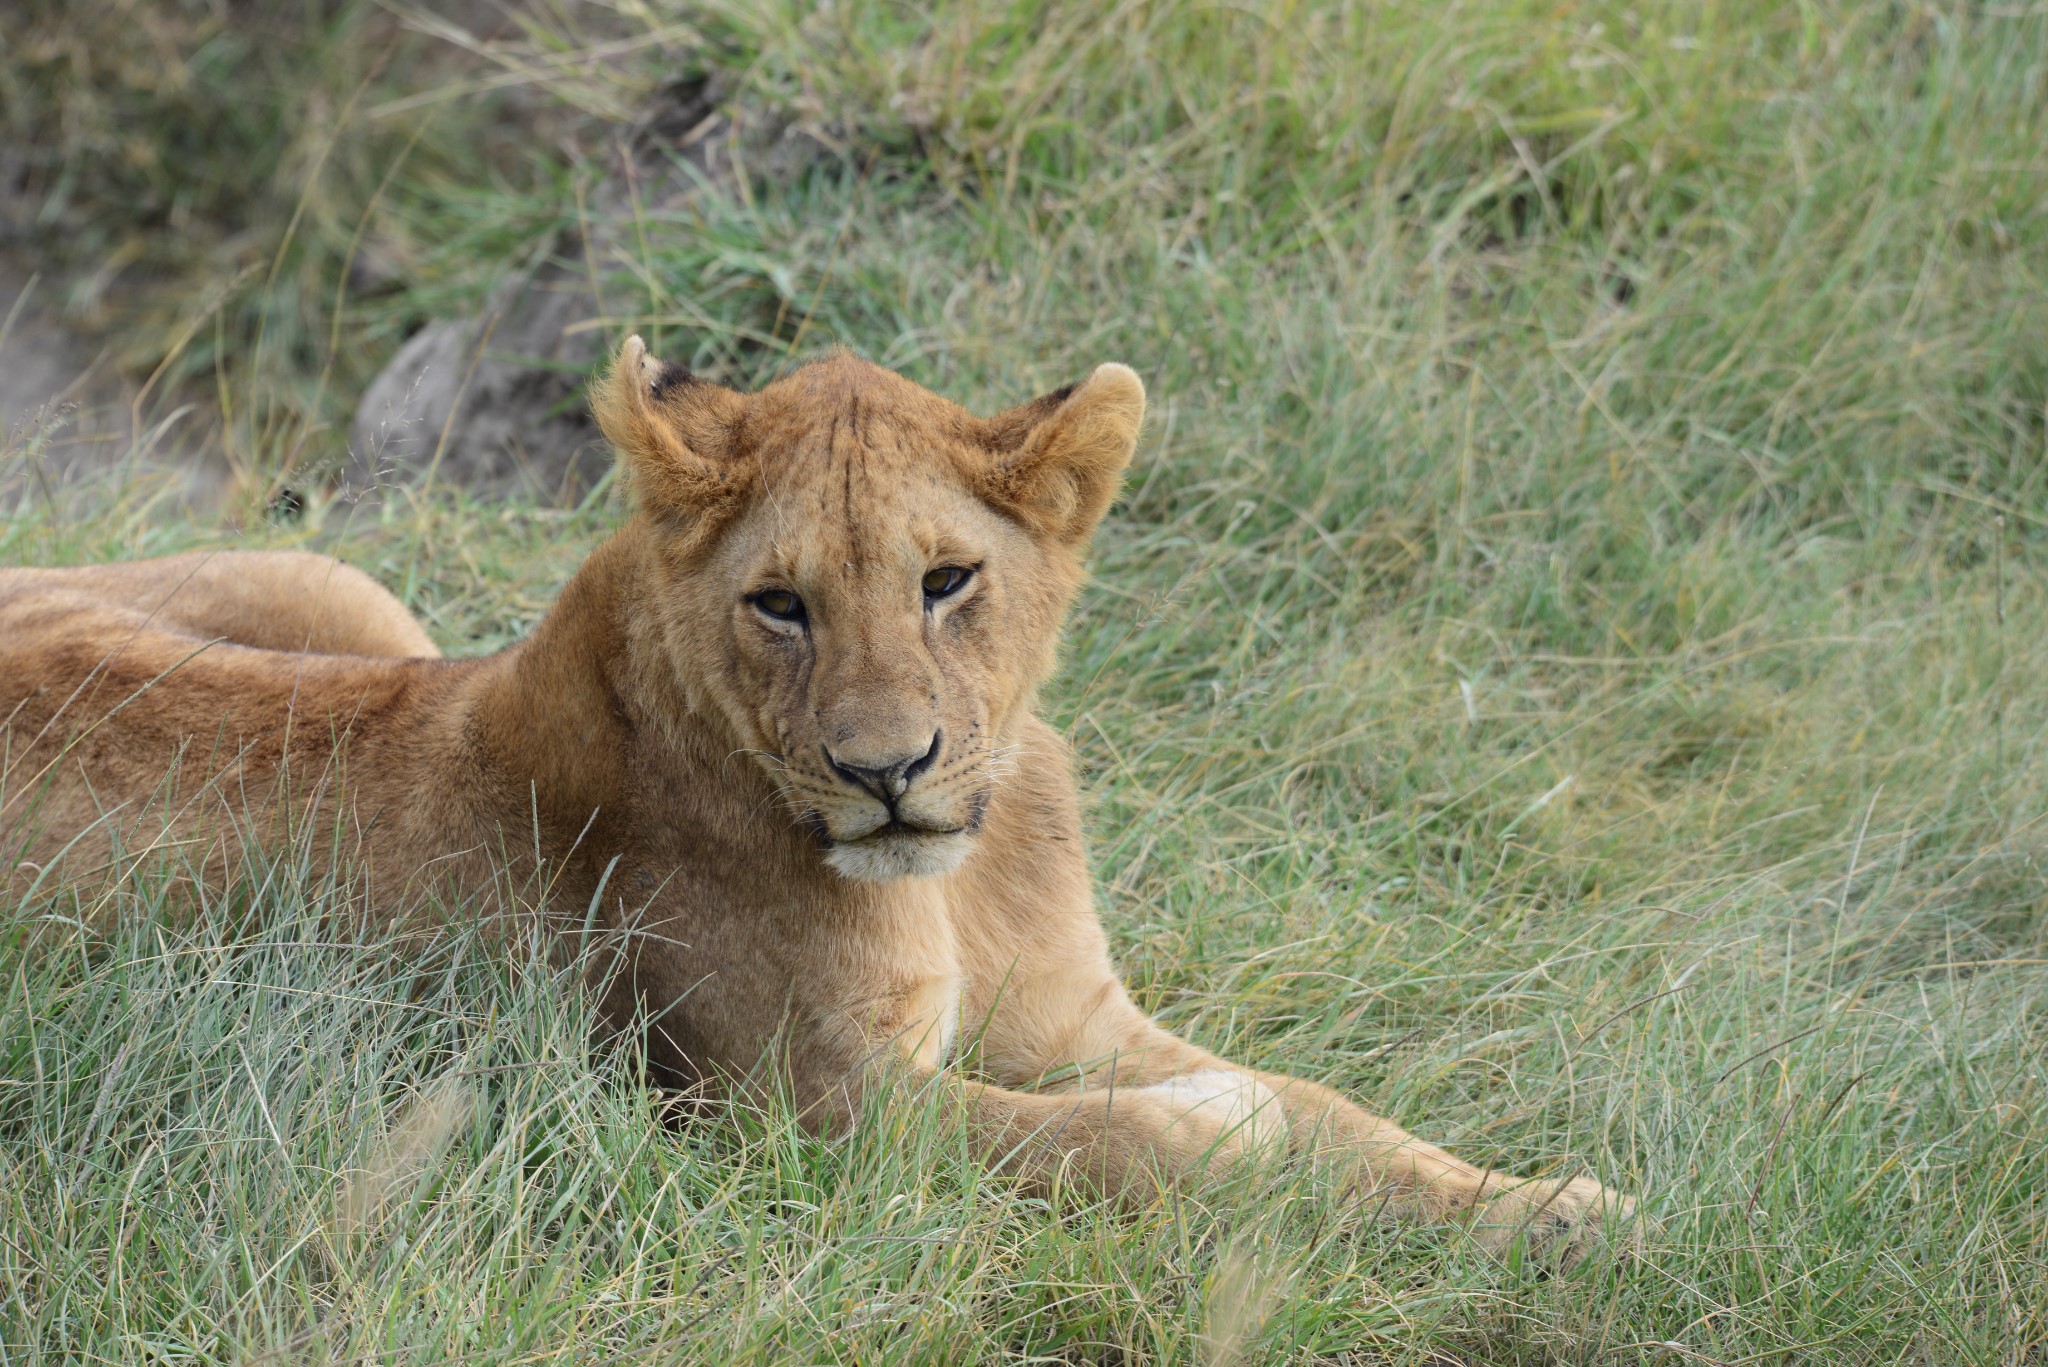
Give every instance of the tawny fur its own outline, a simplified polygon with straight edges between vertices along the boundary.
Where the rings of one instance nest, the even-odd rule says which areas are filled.
[[[1105,365],[1077,387],[984,421],[885,370],[836,354],[748,397],[658,365],[633,338],[597,395],[598,418],[626,461],[637,512],[581,567],[532,638],[486,659],[443,660],[399,603],[359,572],[318,556],[227,552],[83,569],[0,571],[0,867],[22,878],[108,874],[175,841],[186,866],[226,878],[249,842],[297,841],[317,867],[336,850],[366,871],[373,904],[399,916],[427,897],[500,898],[527,886],[565,927],[596,923],[621,964],[603,1006],[617,1024],[645,1030],[651,1061],[712,1088],[745,1086],[772,1057],[796,1101],[823,1128],[847,1124],[872,1086],[958,1102],[985,1151],[1043,1187],[1064,1175],[1118,1193],[1291,1149],[1331,1165],[1351,1194],[1429,1218],[1475,1213],[1487,1239],[1530,1236],[1575,1257],[1627,1203],[1585,1176],[1558,1183],[1483,1172],[1311,1082],[1240,1068],[1162,1030],[1134,1006],[1112,968],[1094,908],[1067,752],[1033,711],[1091,535],[1133,451],[1145,400],[1132,371]],[[930,599],[921,580],[945,566],[973,571],[957,594]],[[799,621],[764,612],[764,593],[796,595]],[[957,1040],[977,1041],[963,1070],[946,1066]]]

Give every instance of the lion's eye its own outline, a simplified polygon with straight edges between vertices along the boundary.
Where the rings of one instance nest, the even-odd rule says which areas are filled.
[[[799,621],[806,615],[803,601],[795,593],[782,589],[770,589],[754,595],[753,601],[757,608],[767,615],[778,620]]]
[[[971,577],[972,570],[960,567],[941,567],[929,571],[923,576],[922,585],[925,595],[932,599],[947,597],[959,591]]]

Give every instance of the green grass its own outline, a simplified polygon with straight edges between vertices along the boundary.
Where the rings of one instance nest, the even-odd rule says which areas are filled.
[[[702,1361],[2039,1363],[2048,1349],[2048,584],[2048,7],[1850,4],[888,5],[694,4],[615,16],[673,36],[540,93],[599,110],[698,61],[721,69],[750,110],[798,120],[848,152],[644,229],[608,297],[671,356],[750,384],[837,340],[986,410],[1123,359],[1145,374],[1156,407],[1127,500],[1105,529],[1050,710],[1082,754],[1103,915],[1142,1002],[1204,1044],[1332,1082],[1473,1157],[1538,1171],[1582,1165],[1639,1195],[1655,1221],[1641,1253],[1551,1279],[1489,1261],[1458,1233],[1385,1227],[1281,1182],[1195,1197],[1137,1217],[1041,1208],[979,1171],[930,1113],[887,1114],[845,1144],[805,1140],[779,1112],[677,1121],[588,1036],[588,1009],[539,956],[487,952],[460,929],[429,946],[343,932],[321,914],[338,894],[285,867],[195,912],[166,869],[107,890],[119,929],[86,936],[67,891],[12,910],[0,970],[0,1353],[7,1360],[606,1360],[651,1351]],[[0,562],[63,562],[211,544],[334,543],[406,595],[449,649],[491,649],[526,629],[617,511],[504,505],[441,490],[236,533],[174,517],[143,476],[120,491],[48,491],[16,437]],[[576,167],[452,189],[413,235],[573,218]],[[595,39],[541,8],[505,68]],[[396,319],[451,287],[426,269],[379,316]],[[249,371],[250,402],[295,380]]]

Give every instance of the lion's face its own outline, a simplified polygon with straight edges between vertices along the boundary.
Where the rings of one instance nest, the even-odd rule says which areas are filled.
[[[831,458],[795,460],[786,482],[755,499],[727,530],[696,588],[721,603],[718,704],[735,731],[770,769],[794,813],[826,844],[826,859],[842,875],[875,880],[947,871],[965,857],[981,825],[999,771],[1003,739],[1015,708],[1045,671],[1067,585],[1047,550],[950,480],[900,477],[886,424],[871,416],[862,447],[842,424]]]
[[[1052,667],[1062,616],[1080,576],[1079,557],[1128,460],[1143,410],[1142,388],[1123,367],[1102,367],[1084,384],[990,420],[978,419],[908,381],[845,354],[826,358],[750,397],[688,378],[653,362],[633,339],[597,402],[607,432],[631,460],[638,498],[658,529],[662,643],[694,707],[715,712],[778,786],[790,814],[820,841],[828,865],[846,877],[876,881],[948,872],[969,854],[1002,777],[1008,732]]]

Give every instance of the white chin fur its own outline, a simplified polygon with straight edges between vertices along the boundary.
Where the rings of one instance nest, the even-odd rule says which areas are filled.
[[[934,876],[951,872],[963,862],[972,845],[973,837],[963,832],[925,835],[894,834],[871,836],[855,842],[834,844],[824,855],[829,866],[843,877],[856,881],[887,882],[905,878]]]

